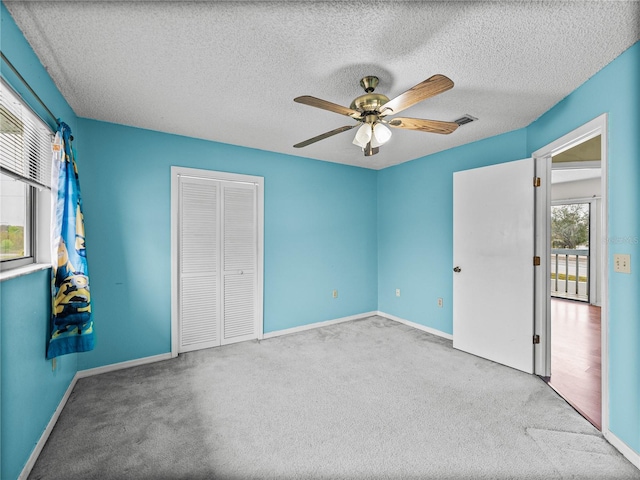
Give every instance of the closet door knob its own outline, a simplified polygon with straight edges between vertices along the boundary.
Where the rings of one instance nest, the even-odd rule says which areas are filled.
[[[461,272],[461,268],[458,266],[457,266],[453,268],[453,271],[457,273]]]

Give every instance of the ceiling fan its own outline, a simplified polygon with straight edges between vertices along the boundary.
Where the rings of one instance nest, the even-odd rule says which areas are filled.
[[[398,117],[387,120],[386,116],[396,114],[417,103],[451,89],[454,85],[453,81],[441,74],[436,74],[420,83],[391,100],[383,94],[373,93],[379,82],[378,76],[367,76],[361,79],[360,84],[366,93],[354,99],[349,108],[331,102],[307,95],[294,98],[295,102],[319,108],[351,117],[358,122],[352,125],[344,126],[309,139],[294,145],[295,148],[301,148],[340,133],[360,126],[353,141],[354,144],[361,147],[366,157],[378,153],[380,145],[385,143],[391,138],[391,132],[387,126],[440,134],[451,134],[459,125],[454,122]]]

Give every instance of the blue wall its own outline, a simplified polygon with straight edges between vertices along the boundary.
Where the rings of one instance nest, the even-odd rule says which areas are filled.
[[[442,152],[380,171],[378,178],[378,310],[450,334],[452,333],[452,289],[453,225],[453,172],[491,164],[526,158],[526,135],[524,130],[519,130]],[[437,306],[437,298],[443,298],[443,308]],[[402,292],[399,298],[394,295],[397,288]]]
[[[0,282],[0,427],[0,478],[5,479],[17,478],[58,405],[77,370],[78,355],[72,354],[58,359],[57,369],[53,371],[51,362],[45,359],[46,343],[50,313],[49,284],[49,269],[7,281]],[[2,51],[54,113],[68,123],[74,131],[77,127],[76,116],[55,86],[8,13],[5,6],[0,4],[0,44]],[[7,66],[3,62],[0,69],[3,76],[23,97],[28,104],[53,128],[54,122]],[[82,163],[78,162],[82,174]]]
[[[263,176],[265,180],[264,331],[268,332],[375,310],[377,306],[377,252],[376,171],[266,152],[76,118],[2,4],[2,50],[53,112],[67,122],[74,132],[85,211],[85,223],[96,335],[95,351],[61,357],[56,372],[44,357],[50,305],[48,297],[48,270],[0,283],[2,302],[1,356],[2,380],[2,478],[17,478],[77,370],[170,352],[170,166],[175,165]],[[1,72],[24,95],[27,102],[53,126],[53,122],[4,64]],[[332,289],[339,290],[339,298],[332,299]]]
[[[1,48],[51,109],[74,129],[85,208],[87,242],[98,344],[95,351],[59,358],[56,372],[44,358],[49,310],[47,270],[0,283],[1,306],[0,310],[1,478],[16,479],[77,370],[169,352],[170,348],[170,165],[258,175],[265,177],[264,331],[268,332],[378,309],[447,333],[452,333],[452,172],[522,158],[604,112],[609,112],[609,253],[629,253],[638,259],[640,188],[640,45],[635,45],[529,127],[429,156],[378,172],[76,118],[2,4],[1,9]],[[638,269],[631,276],[609,272],[610,314],[610,424],[612,432],[640,453],[640,309]],[[46,115],[3,64],[2,73],[41,115]],[[437,297],[444,298],[444,308],[436,307]],[[339,289],[339,298],[331,298],[332,289]],[[401,297],[395,297],[395,288],[401,288]]]
[[[609,114],[608,176],[609,224],[607,235],[610,266],[614,253],[629,253],[636,264],[640,258],[640,216],[638,209],[640,202],[640,44],[637,43],[527,128],[442,152],[380,171],[378,179],[378,277],[378,310],[448,333],[452,333],[452,172],[528,157],[535,151],[605,112]],[[609,268],[609,374],[610,430],[636,452],[640,452],[640,315],[640,269],[632,267],[632,275],[615,273]],[[437,297],[444,298],[444,308],[437,308]],[[401,297],[395,297],[395,288],[401,288]]]
[[[51,362],[45,360],[47,337],[47,324],[50,313],[50,300],[49,296],[50,274],[49,269],[0,283],[2,334],[2,465],[1,478],[16,479],[51,418],[77,370],[77,355],[68,355],[58,358],[56,370],[52,370]]]
[[[377,258],[376,171],[369,170],[93,121],[80,120],[84,160],[92,165],[82,175],[88,260],[91,268],[93,307],[96,330],[96,349],[80,356],[80,368],[85,369],[170,352],[170,274],[170,169],[173,165],[263,176],[265,180],[264,287],[264,331],[268,332],[375,310],[377,306]],[[340,291],[337,299],[332,299],[332,289]]]
[[[528,151],[531,153],[603,113],[608,113],[608,230],[606,238],[609,250],[609,378],[610,430],[636,451],[640,452],[640,270],[640,160],[640,43],[637,43],[539,119],[528,127]],[[612,267],[614,253],[631,254],[632,275],[615,273]]]

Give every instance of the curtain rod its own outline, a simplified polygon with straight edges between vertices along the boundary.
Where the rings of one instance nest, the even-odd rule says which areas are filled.
[[[57,118],[37,94],[29,84],[14,66],[7,58],[1,50],[0,52],[1,58],[9,67],[15,74],[22,83],[27,87],[30,92],[45,110],[54,121],[56,126],[60,126]]]

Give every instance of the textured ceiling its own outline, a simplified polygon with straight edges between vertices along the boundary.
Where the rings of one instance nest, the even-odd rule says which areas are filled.
[[[74,111],[83,117],[311,158],[378,169],[526,126],[640,39],[640,3],[636,1],[506,2],[168,2],[111,2],[3,1]],[[454,80],[455,88],[403,111],[402,116],[452,121],[467,113],[480,119],[447,136],[394,128],[392,139],[374,156],[366,158],[352,142],[354,129],[299,150],[292,145],[335,128],[354,123],[350,118],[293,102],[294,96],[311,95],[346,106],[363,93],[358,80],[368,74],[381,78],[377,91],[392,98],[438,72]]]

